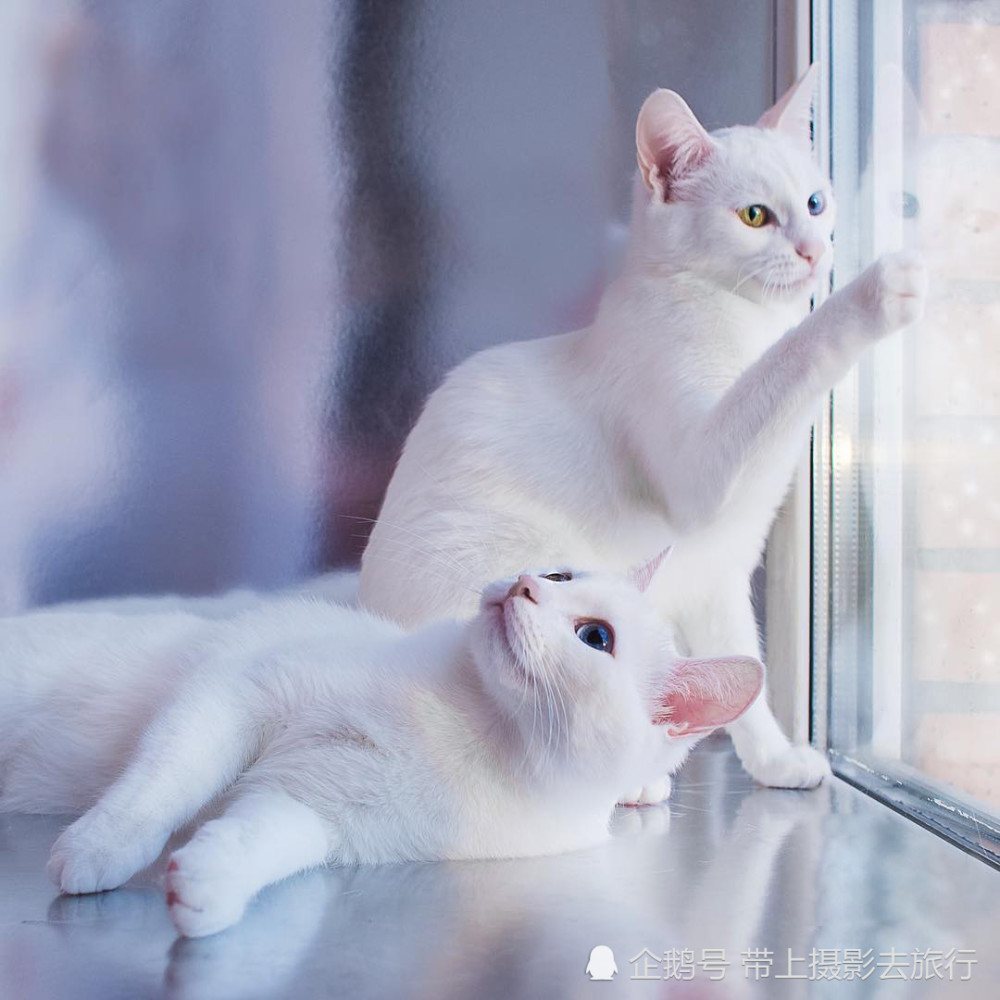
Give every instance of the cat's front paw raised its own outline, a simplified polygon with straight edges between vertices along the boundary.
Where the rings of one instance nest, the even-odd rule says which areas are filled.
[[[86,814],[66,829],[53,845],[47,867],[48,875],[64,894],[79,894],[97,892],[116,888],[124,883],[157,856],[159,849],[154,850],[151,857],[145,845],[120,831],[116,831],[108,820]]]
[[[237,923],[242,917],[249,899],[231,859],[224,856],[211,845],[194,841],[171,855],[165,877],[166,899],[171,918],[179,933],[187,937],[203,937],[217,933]]]
[[[619,800],[619,804],[626,806],[636,806],[658,804],[668,799],[672,788],[671,778],[667,776],[662,779],[647,785],[630,790]]]
[[[810,746],[800,745],[791,745],[778,753],[759,761],[744,761],[744,765],[752,777],[759,783],[773,788],[808,789],[818,786],[831,772],[827,758]]]
[[[876,340],[918,321],[923,317],[928,283],[927,270],[920,256],[912,252],[898,252],[884,255],[859,276],[854,284],[861,305],[865,312],[869,334]]]

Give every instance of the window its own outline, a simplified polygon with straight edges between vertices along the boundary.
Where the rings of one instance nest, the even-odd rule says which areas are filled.
[[[969,3],[950,0],[863,0],[859,4],[814,3],[814,52],[831,71],[823,86],[830,160],[838,202],[835,287],[847,283],[880,254],[897,249],[920,249],[931,268],[931,290],[926,321],[878,345],[836,391],[815,436],[813,507],[813,738],[828,743],[838,773],[993,863],[1000,863],[1000,211],[995,188],[1000,175],[1000,0]]]

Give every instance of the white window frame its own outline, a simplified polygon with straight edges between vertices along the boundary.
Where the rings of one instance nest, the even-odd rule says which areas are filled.
[[[810,545],[813,483],[810,444],[804,441],[802,456],[796,467],[790,489],[772,527],[766,546],[765,613],[766,660],[768,665],[768,685],[772,708],[780,724],[795,742],[805,742],[813,737],[810,679],[810,639],[812,571]],[[810,66],[815,43],[811,0],[773,0],[774,71],[774,99],[784,93]],[[826,162],[828,152],[819,127],[816,131],[816,151],[821,162]],[[819,104],[826,98],[820,94]]]

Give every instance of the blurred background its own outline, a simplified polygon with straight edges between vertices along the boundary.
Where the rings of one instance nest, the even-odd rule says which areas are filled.
[[[587,323],[621,250],[634,165],[634,119],[641,101],[657,85],[679,89],[708,127],[753,121],[773,99],[779,2],[626,0],[507,1],[241,0],[5,0],[0,7],[0,613],[75,598],[166,591],[204,593],[241,584],[267,588],[356,560],[406,434],[426,396],[449,367],[484,345],[563,331]]]

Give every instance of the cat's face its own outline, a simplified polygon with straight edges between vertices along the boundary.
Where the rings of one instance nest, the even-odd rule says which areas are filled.
[[[628,578],[562,569],[544,570],[491,584],[484,591],[480,613],[472,624],[472,649],[477,668],[498,709],[514,721],[529,749],[530,760],[538,767],[572,768],[586,775],[613,774],[651,756],[670,734],[687,741],[691,733],[703,733],[736,717],[759,692],[763,670],[757,662],[744,659],[714,661],[705,671],[688,665],[710,661],[685,661],[676,656],[670,631],[643,590],[651,573]]]
[[[644,104],[637,126],[639,161],[647,198],[643,223],[642,251],[649,263],[661,262],[700,274],[725,289],[759,302],[806,302],[828,278],[832,264],[832,237],[835,209],[831,187],[813,159],[809,134],[809,111],[813,82],[808,75],[756,124],[706,132],[680,97],[670,91],[656,91]]]

